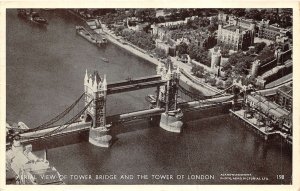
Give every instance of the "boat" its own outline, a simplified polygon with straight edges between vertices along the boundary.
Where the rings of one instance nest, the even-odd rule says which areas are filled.
[[[18,12],[18,16],[31,22],[34,23],[42,25],[47,25],[48,23],[48,21],[44,18],[42,18],[39,14],[39,13],[32,11],[33,10],[28,11],[25,9],[19,9],[17,10]]]
[[[35,23],[39,24],[43,24],[47,25],[48,23],[49,22],[45,19],[39,16],[40,15],[36,12],[32,12],[31,15],[30,20]]]
[[[147,101],[152,104],[155,104],[156,102],[156,97],[154,95],[150,94],[145,97],[146,101]]]
[[[105,62],[109,62],[109,60],[107,58],[101,57],[101,61],[102,60]]]
[[[106,39],[105,38],[102,38],[101,40],[97,38],[95,34],[93,34],[87,30],[87,29],[82,26],[76,26],[76,30],[77,34],[78,34],[93,44],[94,44],[99,47],[102,47],[103,44],[107,44],[106,43]],[[104,58],[103,60],[106,62],[108,62],[108,60]],[[104,39],[105,39],[104,41],[103,39]]]

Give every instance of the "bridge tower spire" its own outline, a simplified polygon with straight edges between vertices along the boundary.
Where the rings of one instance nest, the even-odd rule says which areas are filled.
[[[94,72],[93,75],[88,76],[87,70],[86,73],[84,82],[85,96],[85,104],[87,104],[91,101],[93,102],[89,106],[85,112],[85,122],[91,122],[91,126],[89,134],[89,142],[96,146],[103,147],[109,147],[111,142],[112,137],[109,134],[109,127],[111,126],[106,124],[106,108],[107,86],[106,77],[105,74],[102,81],[98,73],[99,72]]]
[[[177,106],[178,87],[179,85],[180,73],[179,68],[175,69],[172,67],[172,63],[168,65],[168,69],[164,66],[160,64],[157,68],[157,74],[161,75],[162,80],[167,80],[166,85],[160,87],[159,90],[158,97],[157,99],[159,104],[156,105],[159,107],[163,107],[165,108],[165,112],[161,114],[160,127],[168,131],[173,132],[180,133],[183,124],[181,120],[183,115],[181,111]]]

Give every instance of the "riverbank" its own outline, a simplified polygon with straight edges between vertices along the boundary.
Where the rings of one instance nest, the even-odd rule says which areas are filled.
[[[133,47],[135,47],[134,45],[130,45],[128,42],[124,43],[118,40],[120,38],[108,31],[108,30],[104,24],[102,24],[103,33],[101,34],[103,35],[111,42],[116,45],[141,58],[146,60],[153,64],[158,65],[159,65],[160,61],[155,58],[152,57],[146,53],[142,52],[136,48]],[[190,86],[207,96],[216,94],[218,92],[211,88],[206,87],[195,83],[190,79],[184,75],[181,75],[180,80]],[[186,74],[188,72],[186,67],[182,66],[183,62],[182,64],[177,63],[179,62],[174,62],[174,64],[180,68],[180,69],[185,71]]]
[[[161,63],[157,58],[152,57],[144,50],[126,41],[126,42],[122,39],[113,34],[106,26],[105,24],[101,23],[102,32],[100,32],[100,34],[106,37],[109,41],[118,46],[133,54],[134,55],[139,57],[153,64],[158,65]],[[204,95],[208,96],[213,95],[220,92],[221,91],[217,89],[208,85],[201,83],[194,83],[199,80],[192,76],[183,75],[189,73],[191,69],[191,67],[181,62],[176,60],[176,58],[172,58],[172,60],[175,66],[179,67],[184,73],[181,74],[180,80],[184,83],[197,90],[203,94]],[[75,12],[71,10],[68,11],[68,12],[79,18],[84,22],[86,22],[86,19],[82,18],[82,16]]]

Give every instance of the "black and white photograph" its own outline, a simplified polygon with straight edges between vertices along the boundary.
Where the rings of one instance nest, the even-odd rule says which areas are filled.
[[[97,6],[85,8],[48,8],[19,6],[5,9],[5,50],[6,128],[5,172],[5,185],[294,185],[293,158],[293,35],[293,23],[295,7],[255,8],[149,8],[102,8]]]

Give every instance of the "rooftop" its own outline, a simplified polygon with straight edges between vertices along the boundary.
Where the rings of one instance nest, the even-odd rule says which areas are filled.
[[[270,25],[265,28],[275,31],[280,32],[281,29],[277,27]]]
[[[254,24],[255,22],[254,21],[249,19],[245,20],[246,19],[243,19],[239,20],[239,22],[249,24]]]
[[[290,114],[289,113],[289,112],[280,107],[279,105],[273,102],[269,101],[263,96],[256,94],[254,95],[248,95],[247,98],[255,103],[255,105],[262,109],[264,112],[268,112],[274,115],[279,118],[284,117]]]
[[[222,28],[228,30],[235,32],[237,28],[238,29],[240,30],[240,32],[245,31],[248,29],[239,26],[233,25],[228,25],[230,26],[226,26]]]

